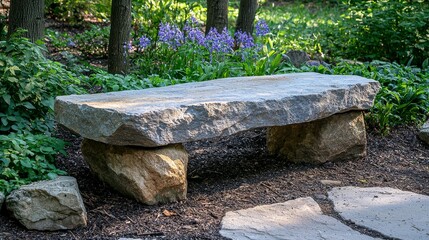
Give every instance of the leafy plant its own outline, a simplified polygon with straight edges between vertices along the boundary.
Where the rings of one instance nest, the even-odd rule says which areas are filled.
[[[0,41],[0,72],[1,76],[0,89],[0,118],[1,122],[0,127],[0,133],[6,134],[12,132],[29,132],[50,133],[53,128],[53,109],[54,97],[58,95],[78,92],[77,84],[79,84],[79,80],[63,69],[61,64],[46,59],[42,52],[44,48],[40,45],[34,44],[23,38],[13,36],[8,40],[4,41]]]
[[[378,0],[368,0],[356,2],[350,6],[346,14],[342,16],[346,19],[339,22],[339,26],[333,39],[337,44],[338,49],[337,53],[344,57],[371,60],[377,59],[382,60],[397,61],[403,64],[412,63],[421,65],[425,59],[429,58],[429,4],[422,0],[415,1],[401,0],[394,1]]]
[[[11,133],[7,135],[0,135],[0,192],[8,193],[21,185],[28,184],[32,182],[40,180],[53,179],[59,175],[64,175],[65,172],[57,169],[54,164],[55,157],[58,153],[65,154],[64,149],[65,143],[61,140],[44,135],[22,134]]]
[[[85,31],[81,34],[77,34],[74,36],[75,46],[79,50],[86,56],[101,57],[107,57],[110,31],[110,27],[102,27],[95,25],[91,25],[90,29]]]

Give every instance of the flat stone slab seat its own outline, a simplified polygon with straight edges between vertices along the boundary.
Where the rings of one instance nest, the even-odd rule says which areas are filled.
[[[314,73],[296,73],[282,75],[230,78],[183,84],[159,88],[85,95],[58,96],[55,103],[56,122],[85,137],[82,153],[92,169],[100,176],[108,171],[115,174],[103,177],[116,189],[145,203],[152,204],[159,202],[183,199],[186,195],[181,193],[172,198],[171,191],[176,193],[186,191],[186,179],[187,156],[182,155],[184,149],[177,146],[185,142],[230,135],[243,131],[263,127],[269,127],[267,143],[270,153],[297,162],[304,160],[300,156],[309,154],[310,162],[321,162],[355,158],[365,156],[365,131],[361,112],[370,108],[380,87],[378,82],[358,76],[347,76],[325,75]],[[157,175],[162,176],[169,176],[170,188],[164,184],[157,194],[155,177],[149,177],[154,169],[147,169],[147,165],[139,162],[150,162],[152,158],[157,158]],[[129,161],[129,169],[122,171],[126,164],[120,166],[121,171],[113,170],[110,163],[130,158],[130,154],[140,161]],[[344,132],[353,143],[347,145],[333,146],[343,141],[329,130],[336,125],[335,133]],[[302,134],[291,133],[297,140],[292,143],[284,142],[285,132],[298,131]],[[141,192],[150,191],[151,200],[144,196],[137,197],[130,186],[134,186]],[[98,142],[109,146],[91,147],[90,141]],[[311,127],[299,128],[287,126],[308,123]],[[310,154],[301,150],[307,146],[312,145]],[[143,168],[139,173],[130,174],[135,168]],[[125,150],[120,151],[119,146],[124,146]],[[290,148],[297,152],[289,154]],[[100,151],[110,151],[108,155]],[[134,174],[134,179],[126,177]],[[178,174],[179,169],[186,172]],[[157,150],[167,148],[165,152]],[[155,150],[157,154],[148,154]],[[317,125],[325,126],[319,129]]]

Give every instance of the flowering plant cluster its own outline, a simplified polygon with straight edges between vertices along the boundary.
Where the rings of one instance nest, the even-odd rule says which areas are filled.
[[[244,74],[254,70],[248,70],[254,68],[243,65],[245,64],[251,65],[258,61],[263,62],[259,68],[262,73],[269,65],[266,57],[268,53],[266,48],[259,41],[261,37],[266,36],[269,32],[268,24],[264,21],[260,21],[256,23],[255,32],[256,39],[249,33],[238,31],[232,36],[225,27],[221,32],[213,28],[205,35],[198,20],[192,17],[186,21],[182,29],[173,24],[165,23],[160,23],[157,40],[153,41],[146,36],[142,36],[138,39],[136,48],[137,50],[133,61],[142,75],[151,75],[155,74],[165,78],[181,79],[186,78],[210,79],[215,78],[225,77],[231,74],[231,71],[238,69],[246,69]]]
[[[239,31],[235,33],[234,38],[231,36],[226,28],[219,32],[214,28],[210,30],[206,36],[204,34],[200,28],[198,20],[192,17],[185,24],[182,32],[177,26],[166,23],[161,23],[160,25],[158,37],[158,42],[167,46],[174,50],[176,50],[187,43],[195,44],[195,45],[203,47],[210,53],[232,53],[235,45],[238,48],[252,48],[256,47],[253,37],[248,33]],[[269,29],[265,21],[261,20],[256,23],[256,36],[260,37],[269,34]],[[144,49],[150,46],[152,42],[147,36],[141,36],[138,45],[139,49]]]

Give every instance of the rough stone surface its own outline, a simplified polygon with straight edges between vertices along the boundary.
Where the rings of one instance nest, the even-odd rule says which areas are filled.
[[[3,193],[1,191],[0,193],[0,211],[2,209],[3,203],[5,199],[5,197]]]
[[[267,205],[231,212],[227,212],[222,221],[221,235],[235,240],[248,239],[266,240],[271,239],[298,240],[323,240],[327,239],[334,240],[338,239],[359,240],[374,239],[368,236],[363,235],[353,230],[339,221],[331,217],[322,214],[320,207],[313,199],[309,198],[301,198],[282,203]]]
[[[188,154],[181,144],[172,145],[160,148],[149,149],[140,147],[118,146],[110,145],[86,139],[82,143],[82,152],[85,160],[102,181],[106,182],[118,191],[143,203],[151,205],[160,202],[168,202],[186,199],[187,183],[186,174],[188,159]]]
[[[337,113],[353,110],[362,110],[369,109],[373,104],[374,98],[379,89],[379,82],[356,76],[346,76],[324,75],[316,73],[296,73],[292,74],[252,77],[245,77],[221,79],[203,82],[182,84],[160,88],[87,95],[75,95],[58,97],[55,104],[56,120],[61,124],[86,138],[113,145],[131,145],[149,147],[163,146],[172,144],[222,136],[226,136],[242,131],[260,127],[279,126],[298,123],[308,122],[327,117]]]
[[[300,67],[301,66],[307,62],[310,61],[310,57],[309,56],[305,51],[295,50],[289,50],[283,57],[284,59],[289,61],[291,63],[296,67]]]
[[[429,119],[423,126],[419,133],[419,138],[428,144],[429,144]]]
[[[86,226],[87,222],[87,214],[77,184],[76,179],[72,177],[62,176],[53,180],[36,182],[28,185],[22,186],[17,190],[13,191],[6,199],[6,204],[7,208],[17,220],[27,228],[37,230],[46,230],[51,231],[73,229],[82,226]]]
[[[285,158],[289,161],[296,162],[306,162],[315,164],[319,164],[330,161],[357,159],[366,156],[366,136],[364,118],[362,113],[357,111],[350,112],[339,114],[323,119],[308,123],[298,124],[269,128],[267,132],[267,146],[270,154]]]
[[[361,188],[355,187],[343,187],[332,189],[329,193],[329,198],[334,204],[334,208],[344,219],[349,220],[358,225],[375,230],[391,238],[406,239],[429,239],[429,196],[422,195],[410,192],[384,187]]]

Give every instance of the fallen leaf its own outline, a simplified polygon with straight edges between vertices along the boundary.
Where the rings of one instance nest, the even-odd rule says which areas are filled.
[[[166,209],[164,210],[162,211],[164,212],[162,212],[164,216],[168,217],[173,216],[178,214],[173,211],[170,211]]]

